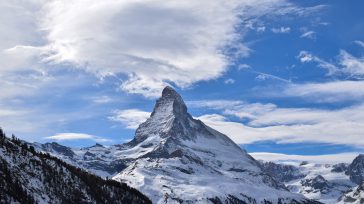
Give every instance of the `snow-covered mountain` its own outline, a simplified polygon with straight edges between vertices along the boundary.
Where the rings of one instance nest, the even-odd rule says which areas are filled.
[[[87,148],[75,149],[60,148],[57,143],[35,144],[38,149],[52,153],[72,164],[82,167],[102,176],[111,176],[115,180],[124,182],[144,193],[155,203],[285,203],[318,203],[301,195],[289,192],[284,185],[263,171],[261,165],[253,158],[226,136],[207,126],[202,122],[195,119],[187,112],[187,108],[180,95],[170,87],[166,87],[159,98],[149,119],[138,127],[133,140],[126,144],[107,147],[100,145]]]
[[[280,164],[276,164],[272,162],[262,162],[263,169],[270,175],[279,181],[284,182],[287,188],[292,192],[303,194],[307,198],[319,200],[321,202],[329,204],[340,203],[364,203],[364,155],[359,155],[349,164],[342,163],[331,165],[333,164],[317,164],[304,162],[300,163]]]
[[[30,147],[25,143],[13,137],[10,141],[0,130],[0,203],[25,203],[29,204],[38,203],[96,203],[100,204],[105,203],[152,203],[149,199],[138,191],[129,187],[125,184],[120,183],[113,180],[106,180],[70,165],[59,159],[46,154],[36,152],[33,147]]]
[[[364,202],[364,182],[363,182],[357,186],[354,187],[347,192],[338,199],[338,203],[343,204],[349,203],[354,204],[363,204]]]
[[[364,154],[360,154],[360,155],[356,157],[353,161],[348,167],[346,171],[346,174],[349,175],[351,181],[357,184],[362,184],[362,183],[364,180]]]

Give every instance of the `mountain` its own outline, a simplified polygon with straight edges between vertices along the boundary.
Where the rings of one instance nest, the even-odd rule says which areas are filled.
[[[283,182],[287,182],[295,179],[299,179],[305,177],[305,176],[300,170],[298,167],[291,165],[282,164],[278,164],[273,162],[261,162],[261,166],[264,172],[265,172],[271,176],[278,181]]]
[[[70,163],[74,164],[103,176],[110,176],[115,180],[123,182],[139,190],[149,197],[155,203],[295,203],[319,203],[312,200],[307,199],[301,195],[289,192],[285,185],[263,171],[261,165],[228,137],[209,127],[199,120],[195,119],[187,112],[187,108],[181,96],[171,87],[166,87],[157,101],[151,116],[137,128],[134,139],[128,143],[106,147],[99,145],[91,147],[72,150],[73,154],[64,148],[60,148],[53,144],[51,149],[46,149],[49,144],[35,145],[39,150],[51,152]]]
[[[362,183],[355,187],[354,187],[347,192],[338,199],[338,203],[342,203],[343,204],[347,203],[356,204],[360,204],[364,203],[364,182],[362,182]]]
[[[334,164],[317,164],[305,162],[301,163],[294,163],[286,164],[282,163],[278,164],[271,162],[261,162],[261,165],[266,172],[277,180],[283,182],[291,192],[299,193],[310,199],[315,199],[321,202],[329,204],[340,203],[364,203],[364,155],[359,155],[349,164],[344,163]]]
[[[357,184],[361,184],[364,180],[364,154],[359,154],[348,167],[346,171],[346,174],[349,175],[351,181],[352,181]]]
[[[1,130],[0,131],[0,203],[62,203],[134,203],[147,204],[152,202],[148,198],[135,189],[129,187],[125,184],[110,180],[106,180],[70,165],[59,159],[47,154],[36,152],[34,148],[14,137],[10,141]],[[58,150],[68,152],[67,155],[72,156],[71,150],[64,149],[63,146],[55,146]]]

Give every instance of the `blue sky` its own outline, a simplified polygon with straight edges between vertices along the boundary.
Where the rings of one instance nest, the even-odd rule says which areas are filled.
[[[219,1],[157,1],[89,1],[66,3],[59,1],[13,1],[0,3],[0,50],[0,79],[0,125],[8,132],[30,141],[45,142],[56,141],[66,145],[79,147],[92,145],[96,142],[107,145],[126,142],[132,138],[137,125],[144,121],[153,108],[156,99],[164,86],[171,85],[182,95],[192,115],[227,135],[250,152],[266,152],[307,155],[336,154],[347,152],[362,152],[364,145],[364,39],[364,15],[361,10],[364,6],[363,1],[304,1],[266,0],[259,3],[249,0]]]

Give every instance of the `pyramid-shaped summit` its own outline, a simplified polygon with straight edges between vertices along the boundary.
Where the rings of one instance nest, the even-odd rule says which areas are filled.
[[[127,167],[112,178],[125,182],[141,191],[152,199],[153,203],[270,203],[317,203],[306,199],[301,195],[290,193],[283,185],[264,173],[261,169],[259,163],[225,135],[209,127],[202,122],[195,119],[187,112],[187,108],[181,96],[171,87],[166,87],[157,101],[150,118],[139,126],[134,139],[122,150],[117,153],[119,160],[127,161]]]
[[[193,118],[187,113],[187,108],[181,96],[172,88],[168,86],[162,90],[162,95],[157,101],[154,108],[150,118],[150,120],[166,120],[174,118],[181,119]]]

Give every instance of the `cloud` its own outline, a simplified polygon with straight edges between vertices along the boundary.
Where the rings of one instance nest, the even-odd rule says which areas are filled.
[[[302,38],[315,39],[316,37],[316,32],[312,31],[306,31],[308,32],[304,32],[300,37]]]
[[[248,69],[252,67],[251,66],[247,64],[239,64],[238,66],[238,70]]]
[[[115,76],[122,78],[120,89],[130,93],[141,94],[147,97],[156,97],[165,85],[172,84],[182,88],[187,87],[197,82],[214,79],[224,74],[233,59],[248,56],[251,50],[243,41],[250,25],[257,28],[258,32],[266,30],[262,19],[278,16],[288,15],[304,17],[312,14],[322,9],[322,5],[304,8],[299,7],[294,4],[284,0],[268,0],[257,2],[250,0],[235,0],[227,2],[222,0],[212,1],[163,1],[159,0],[149,1],[126,1],[120,0],[114,1],[108,0],[100,2],[95,0],[77,1],[57,1],[32,1],[25,3],[21,1],[9,1],[1,3],[1,16],[4,20],[0,22],[2,32],[0,45],[1,73],[5,70],[10,71],[33,70],[68,67],[80,69],[100,77]],[[287,28],[282,27],[282,31],[287,32]]]
[[[363,79],[364,77],[364,58],[363,56],[359,57],[356,57],[344,50],[340,50],[340,52],[338,56],[337,57],[337,63],[332,63],[324,60],[306,51],[301,51],[298,56],[297,56],[302,63],[305,63],[314,62],[318,64],[318,67],[326,69],[328,71],[328,75],[343,75],[351,78],[358,79]]]
[[[334,81],[322,83],[316,83],[294,84],[290,84],[289,86],[285,87],[283,91],[283,95],[290,96],[300,97],[312,100],[313,99],[320,102],[329,102],[352,101],[359,101],[364,99],[364,81],[356,81],[346,80],[344,81]]]
[[[291,30],[291,28],[289,27],[282,27],[278,28],[273,28],[271,29],[273,33],[278,33],[285,34],[290,32]]]
[[[362,147],[364,146],[364,142],[361,142],[363,125],[363,119],[359,116],[364,114],[362,109],[358,111],[354,108],[349,111],[330,114],[334,116],[342,116],[342,114],[351,118],[327,119],[324,121],[315,121],[316,118],[311,119],[298,117],[296,120],[306,119],[305,123],[293,123],[293,121],[289,121],[289,124],[278,124],[288,121],[279,121],[279,120],[282,115],[278,115],[277,118],[272,118],[278,121],[270,121],[271,124],[277,122],[277,125],[255,126],[248,125],[238,122],[231,122],[224,116],[217,114],[200,116],[198,118],[211,127],[225,134],[238,144],[247,144],[262,141],[275,141],[279,143],[293,143],[310,142],[336,144],[350,145],[355,146]],[[261,122],[258,117],[255,123]],[[354,116],[350,116],[350,113],[354,113]],[[254,125],[254,119],[252,123]]]
[[[357,40],[353,42],[360,46],[364,48],[364,42],[359,40]]]
[[[234,84],[235,82],[235,80],[230,78],[228,79],[227,79],[223,82],[226,84]]]
[[[311,163],[322,164],[328,164],[347,163],[351,163],[357,155],[361,153],[357,152],[341,153],[337,154],[317,155],[292,155],[275,153],[261,152],[254,152],[249,154],[258,160],[269,161],[281,163],[291,162],[295,162],[299,163],[303,161],[307,161]]]
[[[328,75],[333,75],[337,73],[339,68],[334,64],[326,61],[318,57],[313,55],[310,53],[306,51],[300,51],[299,55],[297,56],[302,63],[305,63],[314,62],[318,64],[318,67],[322,68],[327,70],[328,74],[327,72]]]
[[[131,129],[136,129],[141,123],[146,121],[150,116],[150,112],[147,112],[136,109],[127,109],[125,110],[118,110],[114,111],[113,116],[109,117],[109,119],[113,121],[122,123],[126,128]]]
[[[196,100],[194,101],[186,101],[188,107],[195,108],[204,108],[215,109],[215,110],[224,109],[233,106],[233,107],[241,105],[245,103],[239,100]]]
[[[364,142],[361,142],[362,132],[364,128],[364,104],[337,109],[299,108],[283,108],[273,104],[249,103],[241,101],[226,101],[215,100],[210,101],[194,101],[191,107],[196,107],[212,109],[218,111],[217,113],[204,115],[197,117],[208,125],[227,135],[236,142],[240,144],[244,144],[268,140],[276,141],[280,143],[289,143],[310,142],[364,146]],[[242,119],[246,122],[229,121],[231,116]]]
[[[45,137],[45,139],[47,139],[59,141],[76,140],[92,140],[98,142],[110,142],[110,140],[108,139],[96,136],[82,133],[57,133],[56,135]]]
[[[287,79],[285,79],[281,77],[274,75],[262,72],[256,71],[254,69],[248,68],[249,69],[245,69],[243,70],[257,75],[256,78],[256,79],[260,81],[264,81],[269,79],[272,80],[276,80],[286,83],[291,83],[291,81]]]
[[[346,74],[353,78],[357,78],[364,79],[364,56],[360,57],[355,57],[344,50],[341,50],[339,56],[339,62],[342,67],[341,71],[345,74]]]
[[[114,100],[110,97],[105,95],[103,96],[93,97],[92,100],[94,103],[99,104],[104,104],[112,102]]]

